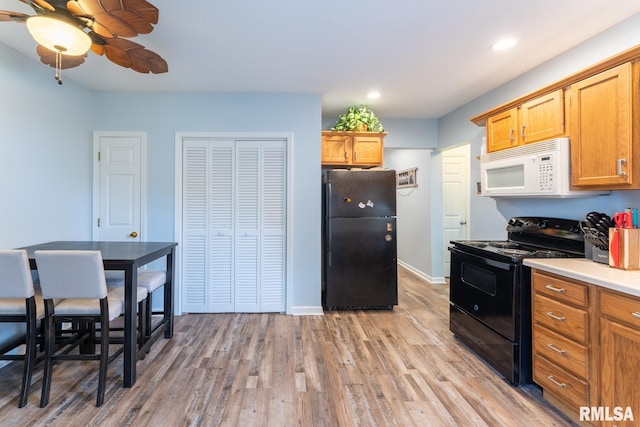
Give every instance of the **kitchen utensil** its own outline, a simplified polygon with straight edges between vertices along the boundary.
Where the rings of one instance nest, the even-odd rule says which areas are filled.
[[[613,217],[614,222],[616,228],[626,228],[626,224],[627,214],[626,212],[616,212]]]
[[[609,249],[610,259],[609,265],[615,267],[619,267],[619,228],[614,228],[610,230],[610,242]],[[615,214],[614,219],[615,221]]]

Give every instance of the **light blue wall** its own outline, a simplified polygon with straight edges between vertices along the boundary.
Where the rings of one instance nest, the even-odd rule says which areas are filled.
[[[390,148],[385,150],[384,166],[390,169],[401,170],[417,167],[417,187],[396,189],[397,211],[397,225],[398,259],[403,265],[427,280],[438,281],[429,274],[433,271],[432,263],[433,259],[430,244],[433,238],[431,211],[432,190],[431,185],[431,149],[398,149]]]
[[[147,211],[148,215],[148,240],[172,240],[174,236],[174,156],[176,132],[285,132],[293,134],[292,177],[292,220],[293,225],[291,254],[292,276],[288,278],[288,285],[292,287],[292,308],[301,311],[320,309],[320,249],[321,183],[320,152],[321,108],[319,96],[286,94],[166,93],[137,93],[95,92],[92,97],[93,128],[102,131],[147,131],[148,171]]]
[[[0,91],[2,98],[0,105],[0,173],[0,247],[8,248],[28,245],[50,240],[79,240],[91,238],[91,140],[92,134],[91,93],[66,80],[61,87],[54,79],[54,70],[30,59],[5,46],[0,44]]]

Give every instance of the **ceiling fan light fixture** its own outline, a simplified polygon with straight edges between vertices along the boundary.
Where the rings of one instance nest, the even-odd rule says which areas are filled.
[[[61,20],[51,17],[38,15],[29,17],[26,21],[27,27],[33,38],[41,45],[52,51],[66,55],[75,56],[83,55],[90,49],[92,42],[88,34],[83,31],[79,28]]]

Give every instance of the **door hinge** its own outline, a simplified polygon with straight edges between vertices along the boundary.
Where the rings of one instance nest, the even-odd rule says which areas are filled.
[[[100,227],[100,218],[98,218],[97,221],[97,226]]]

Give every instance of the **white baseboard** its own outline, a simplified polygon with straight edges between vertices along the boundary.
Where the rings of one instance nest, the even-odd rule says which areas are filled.
[[[295,306],[290,308],[290,310],[286,313],[289,315],[324,315],[324,310],[323,312],[322,306]]]
[[[445,284],[446,282],[445,277],[433,277],[427,274],[400,260],[398,260],[398,265],[408,270],[417,276],[431,283],[436,284]]]

